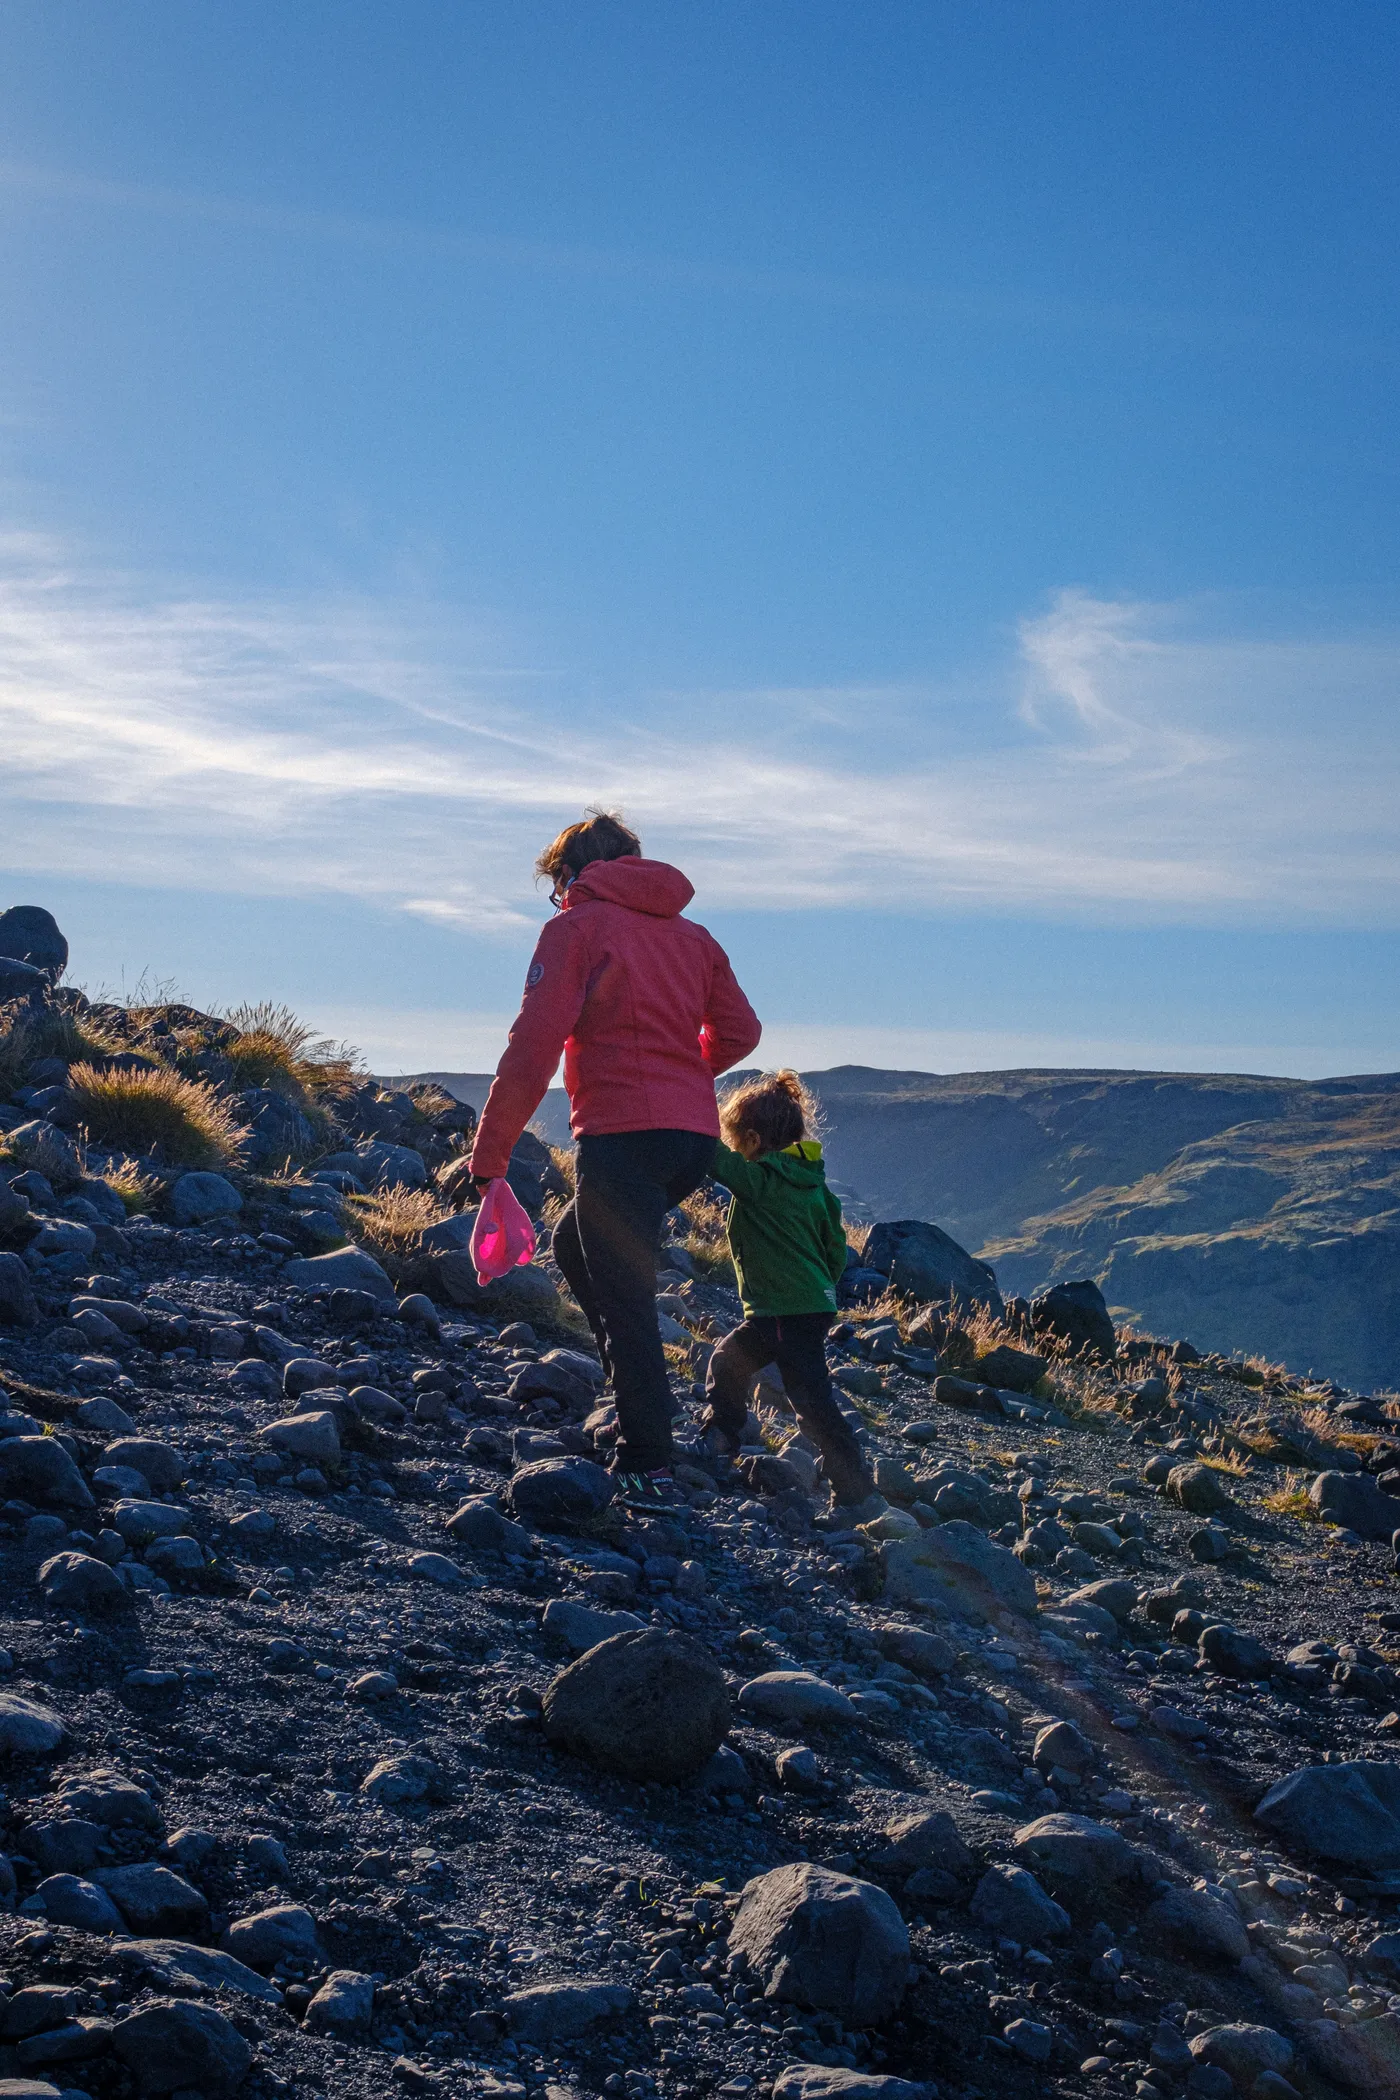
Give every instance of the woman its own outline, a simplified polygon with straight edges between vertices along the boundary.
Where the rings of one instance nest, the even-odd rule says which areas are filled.
[[[672,1455],[671,1399],[655,1304],[657,1258],[665,1214],[700,1184],[709,1171],[719,1130],[714,1081],[756,1047],[762,1030],[720,946],[704,928],[681,916],[694,888],[675,867],[643,858],[639,837],[613,814],[596,811],[561,833],[537,861],[537,873],[549,879],[558,916],[543,928],[527,973],[523,1003],[495,1076],[474,1142],[469,1171],[477,1186],[506,1173],[512,1149],[543,1097],[562,1054],[577,1150],[576,1194],[554,1230],[554,1255],[591,1328],[611,1379],[621,1430],[612,1465],[624,1501],[662,1503]]]

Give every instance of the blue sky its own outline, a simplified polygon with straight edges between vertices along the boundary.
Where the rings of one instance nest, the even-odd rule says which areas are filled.
[[[1189,4],[706,4],[266,4],[9,0],[0,43],[0,901],[47,901],[71,933],[74,977],[95,990],[160,979],[205,1004],[281,996],[391,1069],[494,1062],[543,905],[528,874],[537,846],[595,797],[623,806],[656,854],[684,864],[766,1021],[768,1057],[957,1069],[1041,1062],[1311,1072],[1394,1068],[1400,1005],[1400,670],[1395,100],[1400,21],[1390,5]]]

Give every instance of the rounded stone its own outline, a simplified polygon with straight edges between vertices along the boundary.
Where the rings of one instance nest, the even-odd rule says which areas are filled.
[[[723,1742],[730,1724],[730,1704],[722,1670],[704,1649],[683,1634],[651,1628],[615,1635],[579,1658],[554,1679],[543,1697],[543,1723],[547,1738],[598,1767],[636,1781],[681,1782],[697,1774]]]

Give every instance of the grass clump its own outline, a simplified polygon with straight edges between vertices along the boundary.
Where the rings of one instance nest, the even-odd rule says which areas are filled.
[[[361,1077],[357,1053],[320,1035],[285,1006],[266,1001],[234,1008],[224,1018],[235,1033],[221,1049],[233,1069],[234,1084],[241,1089],[266,1088],[283,1094],[305,1110],[312,1107],[320,1094],[332,1093]]]
[[[0,1010],[0,1094],[11,1093],[26,1083],[31,1068],[42,1059],[59,1058],[70,1065],[110,1054],[125,1046],[99,1026],[67,1010],[49,1007],[36,1013],[23,1002]]]
[[[126,1158],[106,1172],[101,1177],[121,1200],[129,1216],[151,1213],[160,1191],[160,1182],[142,1173],[136,1160]]]
[[[697,1274],[702,1280],[721,1283],[734,1289],[737,1281],[728,1247],[727,1232],[728,1202],[701,1188],[685,1199],[680,1208],[685,1227],[679,1243],[693,1263]]]
[[[1289,1471],[1282,1486],[1262,1497],[1262,1506],[1275,1514],[1290,1516],[1303,1521],[1319,1523],[1326,1521],[1319,1509],[1309,1500],[1308,1485],[1312,1476]]]
[[[238,1163],[248,1139],[228,1107],[208,1085],[186,1078],[171,1069],[101,1071],[89,1063],[72,1067],[67,1078],[83,1128],[91,1142],[126,1154],[152,1157],[163,1164],[195,1169],[217,1169]]]
[[[410,1262],[418,1250],[422,1232],[453,1214],[430,1190],[395,1186],[363,1195],[351,1194],[344,1199],[344,1211],[348,1227],[357,1243],[383,1262],[401,1264]]]

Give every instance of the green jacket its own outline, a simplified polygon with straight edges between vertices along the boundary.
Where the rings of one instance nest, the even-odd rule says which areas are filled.
[[[766,1153],[751,1162],[717,1141],[711,1175],[732,1192],[727,1228],[744,1313],[751,1317],[835,1312],[837,1305],[835,1285],[846,1265],[847,1249],[839,1203],[827,1188],[820,1144],[803,1140],[781,1152]]]

